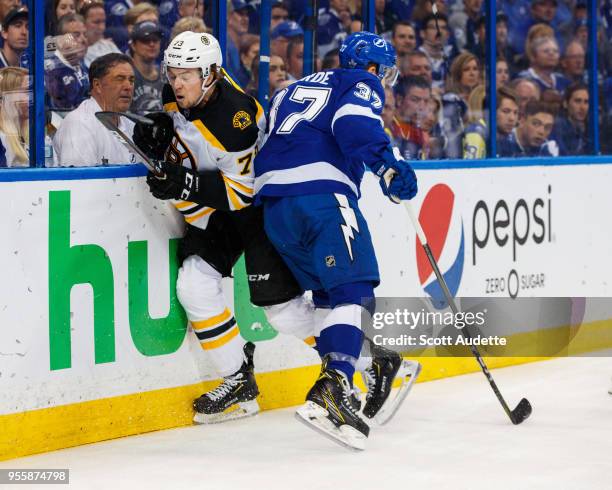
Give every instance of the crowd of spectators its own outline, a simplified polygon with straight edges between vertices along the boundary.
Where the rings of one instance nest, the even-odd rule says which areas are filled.
[[[211,32],[212,0],[51,0],[46,3],[45,82],[49,124],[48,135],[53,144],[55,164],[77,165],[76,157],[62,158],[67,152],[61,148],[67,128],[78,126],[77,115],[93,114],[93,107],[111,111],[118,104],[140,114],[161,110],[161,91],[164,83],[160,65],[165,47],[174,36],[183,31]],[[400,79],[394,88],[387,87],[383,119],[387,132],[406,159],[481,158],[487,156],[489,108],[485,75],[486,29],[484,0],[436,0],[438,14],[432,12],[432,0],[375,0],[375,30],[396,48]],[[579,155],[592,153],[593,145],[589,138],[589,98],[586,54],[589,49],[586,0],[505,0],[496,2],[496,138],[497,156]],[[0,166],[26,165],[28,144],[27,115],[21,93],[28,82],[28,9],[18,0],[0,0],[0,85],[2,89],[0,115]],[[269,96],[303,76],[307,0],[281,0],[272,3],[270,31]],[[228,73],[248,92],[258,96],[261,0],[227,0],[227,49],[224,65]],[[319,0],[316,29],[315,70],[338,68],[340,43],[349,34],[362,29],[360,0]],[[598,35],[601,146],[604,153],[612,153],[612,0],[599,0]],[[81,165],[118,161],[106,151],[97,154],[101,161],[81,161]],[[118,82],[113,73],[118,69],[123,72]]]

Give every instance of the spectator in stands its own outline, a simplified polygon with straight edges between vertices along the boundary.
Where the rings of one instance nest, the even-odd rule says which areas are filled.
[[[0,167],[29,166],[29,104],[30,96],[29,73],[25,68],[14,67],[0,69]]]
[[[287,59],[287,48],[290,39],[298,37],[303,38],[304,33],[301,27],[295,21],[286,21],[277,25],[270,35],[271,41],[270,50],[271,54],[279,56],[283,59]]]
[[[486,20],[484,16],[480,16],[475,22],[473,27],[474,31],[472,38],[473,38],[473,42],[471,43],[469,51],[475,55],[483,63],[484,63],[486,51]]]
[[[83,62],[87,48],[87,44],[85,34],[86,30],[83,17],[77,14],[68,14],[59,19],[58,28],[60,35],[57,39],[57,49],[50,58],[45,59],[45,84],[50,100],[50,106],[51,110],[67,111],[76,108],[89,94],[89,82],[87,69]]]
[[[572,39],[580,42],[585,50],[588,48],[588,36],[589,38],[588,29],[588,22],[586,18],[584,19],[580,19],[575,21],[574,26],[574,30],[573,34]]]
[[[449,25],[454,35],[457,47],[460,50],[466,49],[473,52],[475,47],[479,42],[477,35],[477,25],[483,16],[482,8],[483,4],[483,0],[463,0],[464,9],[455,11],[449,18]]]
[[[271,11],[271,16],[270,31],[274,30],[277,25],[283,22],[289,21],[289,10],[286,4],[282,2],[277,2],[272,6]]]
[[[449,66],[450,61],[456,56],[456,48],[448,42],[449,38],[448,22],[446,16],[441,14],[439,15],[436,24],[436,17],[432,14],[424,18],[423,23],[423,27],[420,33],[423,43],[418,49],[427,55],[432,69],[432,87],[435,88],[443,89],[446,78],[448,74]]]
[[[431,0],[415,0],[414,6],[411,17],[402,17],[405,18],[409,18],[414,22],[416,30],[419,31],[425,28],[426,19],[433,14]],[[448,6],[446,0],[436,0],[436,5],[439,15],[443,16],[448,21]]]
[[[128,36],[130,35],[135,25],[142,22],[148,21],[160,23],[160,13],[158,8],[153,4],[146,2],[140,2],[125,12],[125,24],[128,32]]]
[[[248,34],[244,34],[240,39],[239,53],[241,62],[239,71],[236,75],[236,80],[242,88],[246,88],[250,81],[252,76],[251,70],[253,59],[259,55],[260,45],[260,40],[259,36]]]
[[[557,8],[557,0],[533,0],[530,2],[504,2],[504,9],[509,18],[509,26],[510,44],[517,53],[523,53],[526,49],[527,42],[526,40],[529,29],[534,25],[542,23],[552,27]],[[517,10],[508,10],[507,5],[514,3],[520,8]],[[529,13],[525,12],[526,8],[529,8]]]
[[[284,60],[280,57],[276,55],[270,55],[269,72],[269,91],[268,96],[271,99],[277,91],[285,87],[285,83],[287,80],[287,72],[285,66]],[[259,72],[259,58],[255,56],[251,69],[253,76],[251,82],[247,88],[247,92],[255,97],[258,97],[258,88],[257,83]]]
[[[179,18],[191,17],[195,17],[200,19],[204,18],[205,9],[204,0],[178,0],[178,14]],[[197,32],[196,30],[191,32]]]
[[[536,39],[548,37],[554,38],[555,34],[553,29],[547,24],[540,23],[534,25],[528,30],[527,37],[525,41],[525,46],[521,52],[521,54],[515,55],[512,68],[513,76],[515,76],[520,72],[529,68],[530,62],[526,52],[525,47],[533,45],[534,40]]]
[[[0,0],[0,23],[2,23],[9,12],[14,9],[22,5],[20,0]]]
[[[556,141],[548,139],[551,133],[554,125],[555,111],[551,105],[541,101],[532,101],[527,104],[525,112],[525,116],[519,119],[519,125],[516,131],[516,140],[515,144],[503,149],[506,153],[498,153],[503,157],[527,157],[546,156],[550,157],[558,156],[559,150]]]
[[[58,21],[63,15],[76,13],[76,4],[75,0],[53,0],[52,2],[46,1],[45,22],[46,27],[45,30],[45,35],[57,35],[57,25]],[[17,7],[22,2],[16,1]],[[2,4],[2,0],[0,0],[0,5]]]
[[[440,159],[445,158],[446,152],[447,140],[443,133],[441,123],[440,123],[442,111],[442,101],[439,95],[433,94],[428,106],[427,112],[422,124],[422,128],[426,134],[428,141],[428,154],[427,158],[432,159]]]
[[[90,66],[94,59],[98,57],[112,52],[119,53],[119,49],[111,39],[105,39],[104,34],[106,27],[106,16],[103,3],[99,1],[91,1],[84,4],[80,11],[80,15],[82,15],[85,21],[86,33],[87,42],[88,46],[84,61],[86,67]]]
[[[177,35],[183,32],[189,31],[199,33],[211,33],[212,31],[206,27],[204,21],[200,18],[191,16],[193,17],[183,17],[178,20],[175,24],[171,31],[170,40],[174,39]]]
[[[588,153],[592,147],[589,137],[587,128],[587,124],[589,109],[589,96],[588,87],[582,83],[576,83],[569,86],[566,92],[563,104],[563,114],[556,119],[552,134],[553,139],[557,141],[560,155],[583,155]]]
[[[523,78],[514,79],[510,84],[510,88],[517,94],[519,109],[519,117],[521,118],[525,116],[526,107],[529,102],[534,101],[540,101],[541,93],[539,86],[532,80]]]
[[[158,8],[150,3],[134,0],[105,0],[106,19],[107,31],[122,52],[127,52],[129,41],[129,36],[132,26],[138,23],[146,21],[157,21],[162,25],[164,32],[163,42],[168,39],[170,30],[178,19],[178,2],[175,0],[152,0],[160,7]]]
[[[418,50],[407,54],[401,58],[399,67],[401,76],[417,76],[425,78],[431,85],[432,81],[432,68],[428,56],[424,53]]]
[[[421,77],[409,76],[402,79],[397,91],[397,111],[391,128],[393,136],[404,159],[409,160],[428,158],[428,138],[422,127],[424,119],[427,115],[429,103],[432,95],[430,82]]]
[[[329,8],[320,8],[318,14],[317,41],[318,39],[318,56],[322,59],[328,51],[339,48],[347,33],[344,27],[340,16],[340,12],[348,8],[348,0],[329,0]]]
[[[488,135],[487,118],[485,114],[485,106],[486,90],[484,85],[478,85],[471,93],[468,100],[468,122],[463,139],[463,159],[481,159],[486,157],[486,151]]]
[[[137,159],[96,119],[95,113],[103,110],[121,112],[127,111],[132,102],[135,78],[131,59],[125,54],[111,53],[96,59],[90,67],[90,74],[92,90],[91,97],[81,103],[78,108],[66,116],[53,139],[53,146],[60,166],[93,166],[100,165],[134,163]],[[123,117],[118,117],[119,128],[128,136],[132,136],[134,123]]]
[[[28,9],[24,6],[12,10],[6,15],[2,24],[2,29],[1,36],[3,41],[3,45],[0,49],[0,68],[4,68],[10,66],[15,66],[24,68],[28,68],[29,62],[26,52],[29,42]]]
[[[526,46],[526,54],[530,62],[530,67],[526,70],[519,73],[517,77],[532,79],[540,88],[541,92],[548,90],[556,92],[561,99],[565,89],[569,84],[569,80],[559,73],[555,71],[559,61],[559,48],[556,40],[552,37],[545,37],[541,38],[536,38]]]
[[[392,146],[398,146],[394,139],[392,130],[393,126],[393,122],[396,116],[396,105],[394,92],[391,87],[385,86],[385,101],[381,115],[381,118],[383,122],[385,131],[391,140]]]
[[[273,96],[276,92],[278,90],[285,87],[281,87],[282,83],[287,80],[287,73],[285,63],[283,59],[277,56],[271,56],[270,59],[269,70],[269,74],[270,96]]]
[[[464,52],[455,58],[451,66],[447,83],[447,92],[453,92],[460,96],[466,104],[469,96],[473,89],[482,82],[482,72],[479,60],[471,52]]]
[[[567,44],[565,52],[560,62],[562,73],[569,81],[574,83],[579,82],[586,82],[588,77],[585,68],[585,51],[582,45],[577,41],[572,41]]]
[[[303,60],[304,44],[303,37],[298,36],[291,39],[290,40],[287,47],[287,64],[288,80],[294,81],[302,78],[303,74]],[[335,52],[337,57],[339,51],[333,50],[327,53],[326,60],[330,54]],[[338,63],[335,67],[339,67],[339,57],[338,59]]]
[[[160,53],[162,30],[158,22],[146,21],[135,25],[131,33],[130,52],[133,62],[135,80],[133,100],[130,111],[141,114],[162,110],[162,92],[163,84],[160,73],[159,65],[156,61]]]
[[[349,34],[362,31],[363,29],[363,24],[360,16],[356,15],[354,15],[350,25]]]
[[[516,128],[519,118],[519,110],[518,97],[514,91],[507,87],[500,87],[497,91],[497,99],[496,121],[497,133],[496,144],[498,156],[509,155],[517,145],[516,140]]]
[[[588,14],[586,2],[585,0],[579,0],[574,3],[573,11],[572,14],[568,20],[559,25],[558,31],[565,44],[566,48],[568,43],[574,39],[577,29],[583,25],[586,27]]]
[[[228,13],[227,30],[227,63],[225,63],[229,72],[232,77],[237,77],[240,70],[240,56],[239,49],[241,37],[248,32],[249,24],[249,5],[243,0],[232,0],[232,5],[233,9]]]
[[[121,9],[124,13],[121,15],[122,21],[120,25],[114,25],[108,22],[115,16],[113,14],[109,14],[108,1],[106,1],[105,6],[107,17],[107,31],[111,36],[114,42],[123,53],[127,53],[129,49],[130,36],[134,25],[138,23],[147,21],[160,22],[160,13],[158,8],[150,3],[146,2],[141,2],[126,10]],[[125,0],[110,0],[116,2],[117,7],[129,4]],[[128,2],[131,4],[131,0]]]
[[[413,25],[408,21],[398,21],[393,25],[391,41],[396,51],[398,58],[412,52],[416,49],[417,45],[416,32]]]
[[[451,66],[447,82],[447,90],[442,97],[443,108],[442,129],[446,142],[446,155],[450,158],[461,158],[463,154],[463,146],[462,141],[465,121],[467,117],[468,105],[468,98],[473,89],[482,82],[482,75],[479,60],[471,53],[466,51],[455,58]]]
[[[496,61],[496,88],[500,88],[501,86],[505,86],[509,83],[510,79],[509,67],[507,61],[503,58],[498,57]]]
[[[339,53],[339,49],[335,49],[328,52],[325,56],[322,62],[322,70],[329,70],[341,67],[340,66]]]
[[[516,65],[518,54],[512,47],[509,42],[508,29],[508,16],[502,12],[498,12],[496,16],[496,37],[497,57],[498,59],[502,58],[506,60],[510,74],[513,76],[522,69]]]
[[[397,20],[392,15],[390,9],[387,9],[387,0],[375,0],[375,33],[382,35],[382,34],[392,30]]]

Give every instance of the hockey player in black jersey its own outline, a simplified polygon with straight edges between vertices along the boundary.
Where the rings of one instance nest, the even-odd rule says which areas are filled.
[[[149,173],[147,182],[154,196],[171,202],[186,220],[186,231],[179,248],[180,267],[176,291],[203,349],[209,354],[223,382],[194,401],[195,422],[212,423],[254,414],[259,410],[256,399],[258,391],[253,370],[253,346],[242,338],[233,315],[224,298],[221,283],[222,277],[231,277],[232,269],[241,254],[245,253],[247,274],[252,277],[269,276],[267,281],[249,281],[251,303],[263,307],[271,325],[280,332],[294,335],[315,348],[317,334],[314,309],[265,234],[261,209],[251,205],[254,179],[253,160],[262,143],[265,121],[263,110],[256,100],[244,93],[221,68],[221,52],[216,38],[207,34],[185,32],[176,37],[165,52],[163,69],[169,82],[163,92],[165,112],[149,114],[154,125],[138,123],[134,131],[134,141],[148,156],[161,162],[165,177],[161,179]],[[361,359],[364,370],[378,364],[387,366],[386,375],[393,379],[402,378],[404,394],[416,379],[418,363],[410,363],[389,350],[377,359]],[[371,383],[367,405],[374,398],[381,407],[394,404],[386,385]],[[369,410],[372,417],[385,410]],[[391,357],[396,361],[390,365],[384,361]]]

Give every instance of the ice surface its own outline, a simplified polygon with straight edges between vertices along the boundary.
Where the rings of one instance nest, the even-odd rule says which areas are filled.
[[[373,428],[365,453],[352,453],[328,441],[294,420],[294,408],[265,412],[253,418],[212,426],[198,426],[164,431],[79,447],[0,463],[0,468],[70,468],[70,489],[180,489],[311,490],[315,489],[356,490],[408,489],[493,490],[513,489],[612,490],[612,397],[607,393],[612,377],[612,359],[600,357],[561,359],[518,366],[492,371],[502,392],[513,408],[524,395],[531,401],[535,413],[523,424],[515,427],[509,422],[482,374],[478,373],[416,385],[396,417],[384,428]]]

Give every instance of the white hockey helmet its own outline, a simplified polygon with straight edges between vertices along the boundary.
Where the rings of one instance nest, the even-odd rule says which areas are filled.
[[[186,31],[176,36],[165,51],[163,63],[166,70],[168,67],[179,68],[200,68],[204,79],[208,77],[212,71],[213,64],[218,69],[221,67],[223,59],[219,43],[212,35],[204,33],[197,33],[190,31]]]

